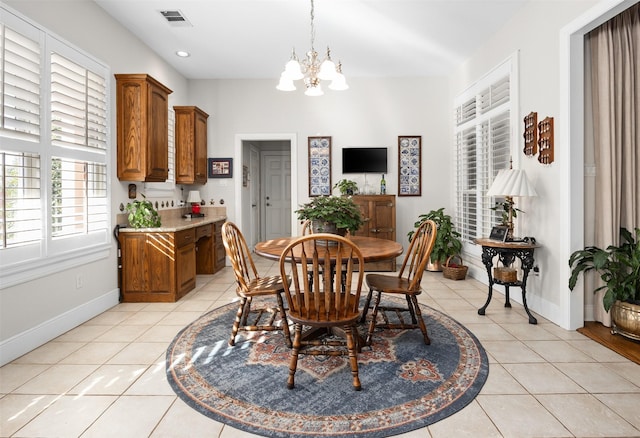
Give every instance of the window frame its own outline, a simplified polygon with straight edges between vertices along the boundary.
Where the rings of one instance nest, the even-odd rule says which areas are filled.
[[[490,209],[499,198],[487,197],[486,193],[500,168],[508,168],[508,159],[495,166],[492,162],[492,154],[483,150],[483,130],[487,122],[491,123],[503,114],[508,113],[506,118],[509,122],[508,148],[510,159],[517,159],[519,155],[517,151],[518,145],[519,96],[518,69],[519,62],[518,51],[514,53],[458,95],[454,100],[453,140],[454,146],[454,213],[457,230],[461,232],[464,252],[472,256],[481,257],[481,248],[473,243],[473,239],[483,237],[499,219],[499,215]],[[461,170],[461,144],[457,137],[464,132],[471,133],[475,136],[475,167],[475,187],[471,192],[465,189],[465,174]],[[481,94],[488,88],[500,82],[507,75],[509,82],[509,100],[491,109],[481,110]],[[475,212],[475,236],[471,235],[465,227],[470,216],[464,204],[464,193],[472,193],[476,201]],[[464,113],[473,113],[465,118],[459,125],[456,117],[461,108],[465,109]],[[475,99],[474,110],[469,111],[469,102]]]
[[[29,141],[22,139],[9,137],[0,132],[2,143],[2,150],[11,153],[28,153],[40,155],[40,214],[42,239],[35,243],[0,249],[0,262],[2,266],[0,277],[0,290],[6,288],[108,257],[112,246],[111,237],[112,218],[111,209],[111,155],[112,121],[111,71],[108,65],[59,37],[49,30],[1,4],[2,24],[21,34],[38,41],[40,48],[40,116],[39,121],[40,135],[38,141]],[[54,51],[102,77],[105,85],[106,149],[99,151],[93,151],[88,148],[70,149],[52,145],[51,120],[51,54]],[[98,231],[62,238],[53,239],[51,218],[52,178],[52,157],[62,157],[80,162],[103,164],[106,168],[106,198],[105,207],[106,223],[105,228]]]

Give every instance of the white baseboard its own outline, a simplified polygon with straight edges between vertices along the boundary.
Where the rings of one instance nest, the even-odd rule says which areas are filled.
[[[115,289],[93,300],[83,304],[8,339],[4,341],[0,342],[0,366],[4,365],[78,326],[105,311],[111,308],[119,303],[119,290]]]

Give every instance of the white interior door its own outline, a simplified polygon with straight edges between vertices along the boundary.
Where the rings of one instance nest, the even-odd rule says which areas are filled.
[[[248,182],[250,194],[250,221],[251,239],[249,243],[251,248],[253,248],[260,238],[260,220],[261,214],[260,191],[260,154],[259,149],[252,145],[249,155],[249,171]]]
[[[264,239],[269,240],[279,237],[291,235],[291,157],[289,152],[285,151],[263,151],[261,155],[262,159],[262,172],[264,184],[263,198],[264,212]]]

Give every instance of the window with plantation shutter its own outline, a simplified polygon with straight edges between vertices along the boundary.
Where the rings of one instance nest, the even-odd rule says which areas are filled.
[[[456,205],[455,210],[455,222],[464,243],[471,243],[475,238],[489,235],[491,228],[499,222],[499,214],[491,209],[499,199],[485,196],[499,170],[509,168],[513,140],[512,117],[516,108],[511,77],[514,77],[515,62],[510,59],[463,93],[456,99],[454,132],[456,149],[455,160],[456,173],[455,180]]]
[[[109,68],[89,55],[61,40],[28,19],[0,5],[0,201],[0,262],[3,268],[0,277],[0,289],[42,275],[108,256],[110,245],[109,188],[108,184],[109,166]]]

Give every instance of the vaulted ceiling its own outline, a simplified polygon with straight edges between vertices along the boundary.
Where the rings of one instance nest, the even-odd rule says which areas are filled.
[[[311,0],[93,0],[186,77],[192,79],[231,78],[278,78],[294,47],[300,59],[310,48],[310,34]],[[446,74],[466,59],[501,26],[529,0],[315,0],[315,49],[322,55],[330,47],[333,61],[342,61],[345,77],[398,77],[440,75]],[[186,21],[169,21],[163,16],[162,11],[178,11]],[[180,58],[175,54],[180,50],[190,52],[190,57]]]

